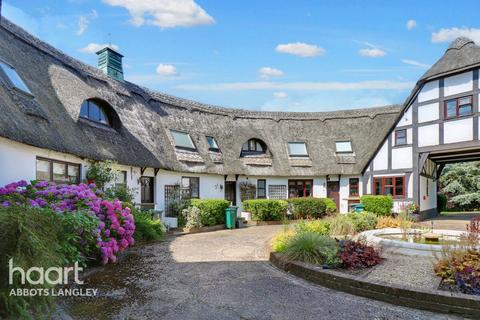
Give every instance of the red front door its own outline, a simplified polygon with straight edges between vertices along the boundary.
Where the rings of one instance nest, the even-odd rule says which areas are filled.
[[[328,181],[327,184],[327,197],[331,199],[335,202],[337,208],[337,212],[339,211],[340,199],[339,195],[340,189],[340,185],[339,181]]]

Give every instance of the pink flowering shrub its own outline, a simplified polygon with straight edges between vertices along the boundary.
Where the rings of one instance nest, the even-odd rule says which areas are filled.
[[[12,183],[0,188],[0,206],[7,207],[17,205],[28,205],[32,207],[49,208],[58,213],[82,210],[87,210],[98,218],[98,227],[95,232],[100,257],[103,264],[116,261],[116,254],[121,251],[134,244],[134,240],[133,235],[135,231],[135,223],[129,207],[122,208],[122,201],[116,200],[113,201],[102,199],[102,192],[96,188],[95,184],[63,185],[57,185],[44,181],[34,181],[30,184],[23,180],[18,182]]]

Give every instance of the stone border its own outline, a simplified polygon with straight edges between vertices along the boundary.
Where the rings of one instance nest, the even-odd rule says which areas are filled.
[[[426,310],[441,313],[454,314],[479,319],[480,317],[480,297],[476,296],[437,290],[417,289],[409,287],[384,283],[379,281],[367,281],[357,276],[333,270],[323,269],[320,267],[299,262],[287,261],[281,254],[270,252],[270,262],[276,267],[294,275],[316,284],[329,288],[397,305]]]

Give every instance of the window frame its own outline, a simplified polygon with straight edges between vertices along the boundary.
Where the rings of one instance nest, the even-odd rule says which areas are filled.
[[[90,99],[86,99],[88,100],[83,101],[80,107],[80,112],[79,117],[88,121],[90,121],[96,124],[97,124],[108,127],[112,127],[110,116],[106,110],[106,107],[102,105],[103,104]],[[98,110],[99,114],[99,119],[93,119],[93,117],[90,117],[90,108],[92,104]],[[87,116],[82,115],[82,111],[85,104],[86,104],[87,110]],[[105,122],[102,122],[101,120],[102,114],[105,119]]]
[[[349,196],[353,196],[358,197],[360,194],[360,188],[359,190],[360,183],[360,179],[358,178],[349,178]],[[355,187],[357,191],[356,193],[352,192],[352,189],[355,189]],[[356,182],[353,181],[357,180],[356,181]]]
[[[197,148],[192,138],[188,132],[172,129],[170,129],[170,133],[174,143],[175,148],[181,150],[193,151],[197,151]],[[174,133],[177,133],[187,135],[187,136],[193,147],[178,146],[176,141],[175,138]]]
[[[351,140],[336,140],[335,143],[335,152],[338,154],[349,154],[353,153],[353,149],[352,142]],[[348,142],[350,146],[350,151],[338,151],[338,147],[337,144],[340,143],[346,143]]]
[[[450,99],[444,101],[444,119],[454,119],[464,117],[472,116],[474,112],[473,111],[473,95],[465,95],[467,96],[458,97]],[[448,113],[448,103],[452,101],[455,101],[456,104],[455,115],[449,116]],[[467,106],[470,105],[470,113],[461,115],[459,109],[464,106]],[[470,103],[468,103],[460,104],[460,100],[465,98],[470,98]]]
[[[29,87],[18,73],[15,68],[4,60],[0,59],[0,69],[1,73],[3,74],[5,79],[10,87],[14,89],[30,96],[33,97],[33,95]],[[25,89],[18,87],[13,81],[7,72],[4,69],[2,65],[1,67],[1,63],[2,64],[11,69],[15,74],[17,78],[25,88]]]
[[[288,153],[290,157],[301,157],[305,158],[309,157],[309,154],[306,142],[302,141],[291,141],[287,143]],[[290,146],[292,144],[303,144],[303,145],[305,149],[305,154],[293,154],[291,149]]]
[[[406,194],[406,177],[404,176],[384,176],[380,177],[373,177],[372,194],[377,195],[386,195],[385,193],[385,189],[388,188],[392,188],[393,192],[394,193],[390,195],[394,198],[405,198]],[[397,195],[396,180],[398,179],[402,179],[402,193]],[[377,193],[376,187],[377,181],[380,181],[380,194]],[[390,179],[391,178],[392,180],[392,184],[386,184],[386,179]]]
[[[395,146],[403,146],[408,144],[407,129],[405,128],[403,129],[399,129],[395,130],[395,136],[394,134],[395,140]],[[400,132],[402,132],[404,133],[404,137],[403,138],[398,136]],[[400,138],[400,139],[404,139],[404,143],[398,143],[398,139]]]
[[[36,157],[36,179],[37,177],[37,160],[49,162],[49,171],[50,176],[48,181],[57,184],[79,184],[81,180],[82,172],[81,170],[82,168],[81,164],[59,160],[42,157]],[[65,167],[65,175],[66,181],[62,181],[54,180],[53,165],[54,163],[59,164],[63,164]],[[74,182],[70,182],[69,177],[69,166],[73,166],[78,168],[78,173],[77,180]]]
[[[266,199],[267,197],[267,188],[266,179],[257,179],[257,199]],[[263,190],[263,195],[262,197],[259,193],[259,190]],[[264,183],[263,184],[263,187],[260,187],[260,182]]]
[[[298,186],[298,182],[302,182],[302,187],[303,187],[302,191],[303,195],[297,197],[304,198],[309,197],[313,197],[313,190],[314,186],[313,179],[289,179],[287,185],[287,197],[290,198],[296,198],[294,197],[290,197],[290,191],[291,183],[292,183],[296,184],[294,186],[297,190],[298,192],[297,184]],[[309,182],[311,187],[310,191],[310,195],[306,196],[307,190],[307,182]]]
[[[181,188],[185,190],[188,190],[188,195],[190,199],[199,199],[200,197],[200,177],[188,176],[182,176],[181,179]],[[195,196],[192,195],[192,180],[196,180],[197,182],[197,187],[198,185],[197,192],[198,194]],[[188,187],[184,187],[183,182],[184,179],[188,179],[189,181],[189,185]]]
[[[217,141],[216,140],[213,136],[206,136],[207,142],[209,147],[209,151],[217,152],[221,152]],[[212,147],[210,144],[209,139],[212,139],[214,143],[216,146],[217,147]]]
[[[241,153],[241,157],[247,155],[261,155],[266,154],[268,149],[266,143],[261,140],[257,138],[252,138],[247,140],[243,145],[242,143]],[[250,148],[252,147],[251,143],[255,143],[255,147],[254,149]],[[259,145],[260,146],[262,150],[261,151],[257,150]],[[245,145],[247,145],[247,149],[243,149]]]

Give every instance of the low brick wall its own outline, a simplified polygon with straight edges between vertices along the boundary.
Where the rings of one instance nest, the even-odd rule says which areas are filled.
[[[271,252],[270,255],[270,262],[277,267],[294,275],[316,284],[333,289],[373,299],[379,300],[393,304],[442,313],[455,314],[476,319],[480,319],[480,297],[456,293],[445,292],[438,290],[427,290],[389,284],[376,281],[366,281],[360,277],[303,263],[299,262],[291,262],[284,259],[281,254]]]

